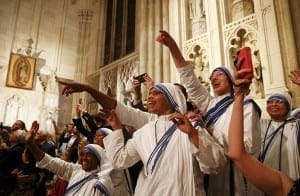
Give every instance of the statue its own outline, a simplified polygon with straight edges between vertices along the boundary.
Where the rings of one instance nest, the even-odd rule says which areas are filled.
[[[196,74],[203,85],[209,90],[209,65],[207,61],[205,61],[205,55],[202,53],[206,50],[201,50],[201,46],[197,45],[193,48],[194,53],[189,54],[189,58],[194,60],[194,69]]]
[[[264,98],[264,89],[263,84],[262,69],[261,62],[259,58],[259,51],[257,50],[255,50],[252,55],[253,73],[254,76],[252,80],[252,87],[251,92],[253,93],[256,98]]]
[[[21,99],[18,95],[14,95],[9,99],[7,101],[5,113],[5,124],[10,125],[12,125],[17,119],[18,121],[20,109],[23,105],[23,101]]]
[[[204,18],[206,13],[205,12],[205,4],[206,4],[205,0],[189,0],[189,15],[190,19],[193,19]]]

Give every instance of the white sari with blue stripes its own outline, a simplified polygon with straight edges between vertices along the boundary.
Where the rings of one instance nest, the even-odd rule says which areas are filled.
[[[226,157],[222,147],[205,131],[199,128],[199,133],[200,149],[196,148],[191,142],[188,137],[188,135],[177,129],[175,131],[170,139],[168,144],[163,154],[157,163],[153,171],[148,171],[146,166],[152,152],[156,145],[156,143],[165,133],[165,132],[173,123],[169,121],[167,116],[160,116],[157,121],[150,122],[134,133],[133,138],[127,141],[126,145],[124,147],[124,138],[121,130],[115,131],[108,135],[104,140],[106,150],[110,157],[115,169],[123,169],[129,167],[139,160],[140,160],[144,163],[144,167],[139,176],[135,191],[135,195],[167,195],[178,196],[187,195],[191,196],[196,195],[205,195],[203,187],[195,179],[195,174],[200,175],[200,171],[194,171],[194,168],[200,168],[200,170],[213,173],[217,173],[223,166],[216,158],[223,157],[223,163],[225,163]],[[196,163],[198,167],[194,167]],[[200,186],[202,187],[196,187],[196,185]]]

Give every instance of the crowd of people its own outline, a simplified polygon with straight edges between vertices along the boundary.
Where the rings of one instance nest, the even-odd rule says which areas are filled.
[[[83,104],[80,100],[76,108],[76,117],[60,131],[55,122],[52,123],[56,129],[54,138],[39,128],[39,123],[35,120],[28,130],[21,120],[16,121],[11,127],[1,127],[0,162],[0,195],[142,195],[241,195],[300,195],[300,130],[299,109],[292,110],[291,95],[285,92],[272,93],[267,99],[266,110],[270,118],[264,120],[261,116],[261,109],[249,95],[251,80],[242,78],[243,74],[253,71],[248,69],[231,72],[224,66],[216,67],[209,76],[214,96],[210,94],[197,78],[191,64],[185,60],[177,44],[167,31],[160,31],[155,40],[169,49],[182,84],[154,83],[149,75],[145,75],[142,82],[134,78],[130,88],[126,93],[129,104],[127,105],[86,84],[74,82],[57,81],[64,86],[62,94],[67,95],[87,91],[103,108],[94,116],[85,111]],[[140,87],[143,83],[148,88],[147,105],[143,104],[140,93]],[[300,85],[300,70],[294,70],[289,76],[293,84]]]

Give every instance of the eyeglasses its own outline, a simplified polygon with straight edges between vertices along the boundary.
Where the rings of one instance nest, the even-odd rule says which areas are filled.
[[[267,100],[267,104],[283,104],[286,102],[284,100],[280,99],[272,98],[274,99]]]
[[[224,77],[225,76],[226,78],[226,74],[222,72],[218,71],[216,71],[212,73],[209,79],[212,80],[213,78],[220,77]]]

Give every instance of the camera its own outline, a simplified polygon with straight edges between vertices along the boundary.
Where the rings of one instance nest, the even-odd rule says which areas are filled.
[[[135,77],[132,77],[137,80],[141,83],[145,82],[146,80],[145,81],[144,76],[148,75],[145,73],[142,74]]]

